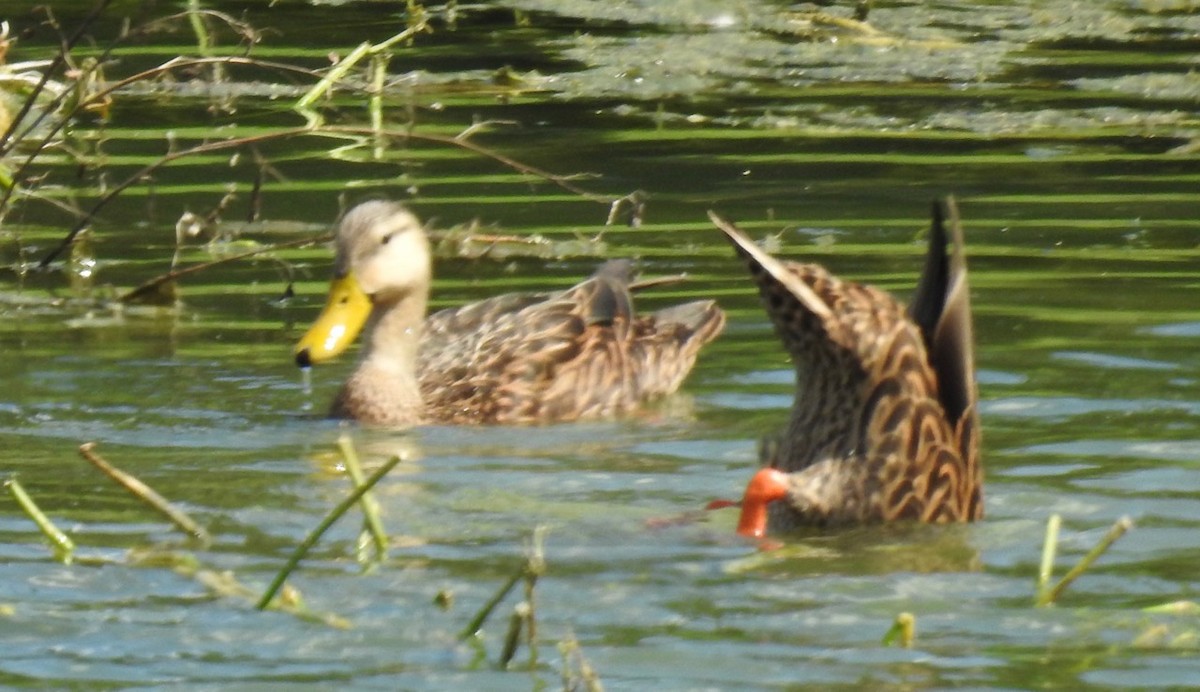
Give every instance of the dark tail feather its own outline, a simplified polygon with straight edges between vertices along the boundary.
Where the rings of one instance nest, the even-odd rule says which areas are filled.
[[[949,260],[946,251],[948,240],[945,228],[945,217],[941,200],[935,200],[932,205],[932,220],[929,232],[925,263],[919,282],[908,308],[909,315],[920,328],[926,345],[932,343],[938,322],[941,318],[945,306],[950,278]]]
[[[975,400],[973,328],[968,286],[963,231],[953,196],[934,202],[926,264],[908,312],[921,329],[933,368],[938,375],[941,402],[950,420],[956,423]],[[947,255],[947,244],[952,244],[952,250]]]

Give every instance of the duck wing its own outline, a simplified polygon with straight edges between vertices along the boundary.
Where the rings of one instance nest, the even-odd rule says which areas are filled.
[[[562,421],[611,415],[634,408],[647,398],[675,390],[690,370],[700,347],[718,334],[725,316],[710,302],[708,311],[680,306],[643,317],[636,316],[631,290],[632,264],[627,260],[610,260],[588,279],[561,293],[503,296],[428,317],[421,347],[420,371],[427,418],[441,422],[492,422],[501,423]]]

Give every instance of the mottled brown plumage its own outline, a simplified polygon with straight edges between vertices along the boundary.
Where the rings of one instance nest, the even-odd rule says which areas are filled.
[[[361,204],[347,213],[337,229],[338,272],[357,277],[372,304],[362,360],[335,400],[332,414],[378,425],[407,426],[424,423],[536,423],[612,416],[633,410],[646,401],[676,391],[690,371],[701,347],[719,334],[726,318],[713,301],[697,301],[638,316],[634,311],[629,261],[608,261],[590,278],[560,293],[508,294],[424,316],[431,271],[428,244],[418,219],[400,204],[378,201]],[[307,336],[297,351],[297,362],[309,362],[307,343],[320,342]]]
[[[913,300],[907,310],[889,294],[873,287],[839,279],[819,265],[780,262],[760,249],[732,224],[710,213],[749,266],[767,311],[795,366],[798,388],[789,425],[780,436],[764,445],[764,466],[747,488],[739,532],[755,535],[802,525],[832,525],[910,519],[932,522],[967,521],[982,517],[982,476],[973,356],[973,340],[962,230],[953,199],[935,203],[925,266]]]

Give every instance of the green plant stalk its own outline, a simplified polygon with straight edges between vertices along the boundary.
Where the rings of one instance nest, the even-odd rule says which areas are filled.
[[[1050,516],[1047,523],[1036,589],[1035,603],[1040,603],[1048,588],[1052,574],[1057,548],[1058,539],[1061,526],[1061,516],[1056,513]]]
[[[380,516],[380,505],[369,491],[361,495],[360,504],[364,519],[364,530],[370,534],[373,543],[376,561],[383,562],[387,557],[388,540]],[[351,440],[348,435],[340,435],[337,444],[343,458],[348,473],[356,489],[364,484],[364,477],[361,464]]]
[[[427,25],[423,20],[395,35],[381,43],[373,45],[368,42],[363,42],[335,65],[325,76],[297,101],[293,107],[296,111],[310,109],[315,102],[329,92],[333,85],[342,78],[360,61],[366,56],[382,53],[397,43],[406,40],[427,29]]]
[[[179,529],[192,536],[206,546],[211,545],[211,537],[206,530],[183,511],[171,503],[147,485],[132,475],[111,465],[94,451],[96,446],[94,442],[89,442],[79,446],[79,452],[82,457],[129,492],[167,518]]]
[[[11,478],[4,482],[13,497],[23,510],[35,523],[43,534],[50,541],[56,559],[66,564],[71,562],[75,546],[74,542],[46,516],[15,478]]]
[[[341,60],[316,84],[298,100],[294,106],[296,110],[309,109],[315,101],[324,96],[338,80],[345,76],[361,59],[369,54],[372,47],[369,42],[363,42]]]
[[[520,634],[523,626],[528,624],[530,612],[530,604],[526,602],[520,602],[514,608],[509,623],[509,627],[506,634],[502,651],[498,663],[501,668],[506,668],[515,656],[520,644]]]
[[[215,41],[208,27],[204,11],[200,4],[200,0],[188,0],[186,12],[189,23],[197,39],[197,52],[204,58],[212,57]],[[221,83],[225,81],[225,73],[222,63],[216,61],[212,66],[212,82]]]
[[[459,633],[458,640],[465,640],[475,635],[492,612],[500,602],[515,586],[525,575],[527,566],[523,563],[509,578],[497,592],[476,614],[467,626]]]
[[[213,44],[212,38],[208,31],[200,12],[201,8],[198,0],[188,0],[187,9],[187,14],[189,22],[197,39],[197,48],[199,53],[204,57],[210,57]]]
[[[530,550],[526,565],[525,590],[525,602],[528,606],[526,617],[526,634],[527,644],[530,650],[530,669],[536,669],[538,657],[538,651],[536,643],[537,636],[536,593],[535,589],[538,580],[545,572],[544,537],[547,529],[543,524],[534,528],[531,540]]]
[[[897,615],[892,626],[883,637],[882,642],[885,646],[895,643],[899,643],[903,648],[911,648],[915,638],[915,616],[907,612],[902,612]]]
[[[256,609],[263,610],[269,606],[287,578],[307,553],[319,540],[323,534],[355,504],[391,470],[404,459],[398,454],[387,461],[332,509],[328,514],[297,547],[256,604]]]
[[[1054,603],[1070,584],[1081,575],[1104,553],[1110,548],[1112,544],[1127,532],[1133,525],[1133,521],[1126,516],[1118,519],[1095,546],[1051,589],[1038,599],[1037,606],[1045,606]]]
[[[1148,613],[1179,615],[1200,615],[1200,603],[1193,601],[1181,600],[1142,608],[1142,611]]]
[[[382,134],[383,124],[383,98],[383,92],[389,57],[387,53],[379,53],[372,56],[371,65],[371,84],[368,105],[371,126],[375,133],[373,155],[376,160],[383,157],[385,140]]]
[[[398,43],[408,41],[420,33],[428,30],[428,26],[422,14],[411,25],[403,31],[378,44],[375,44],[371,49],[371,53],[378,53],[385,52]]]

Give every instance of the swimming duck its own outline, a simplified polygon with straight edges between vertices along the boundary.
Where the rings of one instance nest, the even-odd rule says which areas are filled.
[[[973,349],[973,335],[962,230],[954,199],[935,202],[924,269],[908,310],[889,294],[876,288],[840,279],[819,265],[781,262],[762,250],[733,224],[710,211],[711,220],[722,230],[751,271],[767,312],[797,371],[797,390],[788,428],[763,446],[764,467],[752,478],[743,496],[738,532],[751,537],[804,525],[827,526],[909,519],[931,522],[971,521],[982,517],[982,474]]]
[[[418,218],[400,203],[379,200],[361,203],[344,214],[335,233],[335,275],[324,311],[294,349],[295,362],[302,368],[331,359],[345,350],[365,326],[365,344],[359,364],[334,401],[330,415],[375,425],[403,427],[429,423],[538,423],[604,417],[633,410],[644,401],[674,392],[689,373],[702,346],[716,337],[724,327],[725,315],[712,301],[699,301],[670,307],[647,315],[635,315],[631,290],[632,264],[626,260],[608,261],[588,279],[562,292],[535,294],[506,294],[427,316],[425,312],[432,275],[430,245]]]

